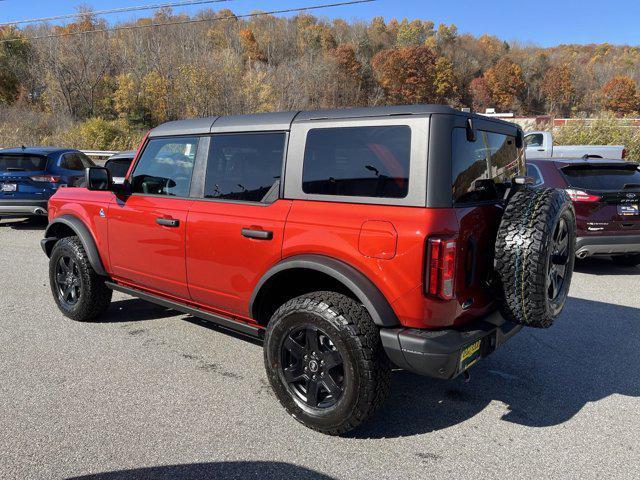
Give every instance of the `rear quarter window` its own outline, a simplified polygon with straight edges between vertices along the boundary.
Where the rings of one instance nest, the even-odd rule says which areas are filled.
[[[502,199],[506,184],[515,176],[521,175],[525,173],[522,151],[515,146],[515,137],[490,132],[476,131],[476,141],[468,141],[465,128],[454,128],[452,135],[452,191],[454,203],[460,205],[481,202],[498,201]]]
[[[381,126],[326,128],[313,129],[309,131],[306,142],[302,183],[304,193],[309,194],[354,197],[393,198],[404,198],[408,195],[411,146],[411,127],[401,126]]]

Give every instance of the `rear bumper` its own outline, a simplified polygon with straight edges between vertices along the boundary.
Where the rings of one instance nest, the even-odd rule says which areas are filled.
[[[382,329],[380,333],[383,346],[390,359],[398,366],[406,370],[422,375],[440,379],[451,379],[462,373],[478,360],[491,354],[522,329],[522,326],[505,320],[498,311],[483,319],[479,320],[458,329],[439,330],[435,331],[399,328],[387,329]],[[462,353],[480,342],[477,358],[470,363],[462,364]]]
[[[627,254],[640,253],[640,235],[619,235],[615,236],[600,236],[578,237],[576,243],[576,257],[583,258],[596,255],[606,255]]]
[[[42,216],[47,215],[48,200],[30,200],[14,199],[8,200],[2,199],[0,202],[0,217],[5,217],[12,216],[16,217],[33,216]]]

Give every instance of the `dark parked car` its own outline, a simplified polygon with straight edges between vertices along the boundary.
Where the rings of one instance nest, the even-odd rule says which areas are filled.
[[[124,151],[110,157],[105,164],[105,168],[110,171],[114,183],[119,184],[123,183],[127,173],[134,158],[136,153],[135,151]]]
[[[583,159],[537,159],[528,161],[528,176],[534,177],[536,185],[540,186],[565,189],[574,203],[577,217],[577,257],[581,259],[598,255],[610,255],[616,264],[634,266],[640,264],[640,172],[638,163],[619,160]]]
[[[78,181],[83,178],[85,169],[95,165],[88,157],[79,151],[71,149],[49,148],[21,148],[0,150],[0,217],[19,217],[47,215],[47,200],[62,186],[75,186]]]

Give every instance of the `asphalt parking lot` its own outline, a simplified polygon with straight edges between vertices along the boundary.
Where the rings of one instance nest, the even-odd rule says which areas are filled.
[[[395,371],[390,399],[373,421],[348,438],[332,438],[309,431],[288,416],[271,393],[263,369],[260,345],[200,324],[197,320],[117,294],[104,324],[77,324],[63,317],[55,308],[48,285],[47,262],[39,247],[43,224],[2,221],[0,229],[0,479],[94,478],[99,479],[140,478],[182,479],[221,478],[397,479],[560,478],[637,478],[640,455],[640,268],[623,269],[601,260],[582,264],[575,276],[569,303],[560,321],[549,331],[527,330],[471,371],[471,381],[440,382]]]

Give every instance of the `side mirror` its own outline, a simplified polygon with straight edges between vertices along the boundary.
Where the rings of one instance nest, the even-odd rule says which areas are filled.
[[[85,176],[85,180],[86,188],[91,191],[109,191],[113,190],[113,182],[110,171],[102,167],[90,167],[86,169]]]

